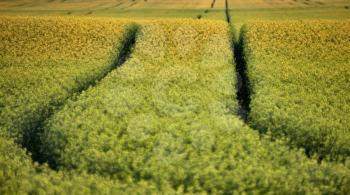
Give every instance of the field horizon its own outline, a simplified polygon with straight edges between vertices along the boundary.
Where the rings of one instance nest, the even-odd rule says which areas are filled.
[[[0,15],[34,15],[38,16],[53,15],[60,16],[64,15],[83,16],[98,16],[122,18],[142,19],[171,18],[182,18],[209,19],[226,20],[225,13],[226,5],[225,0],[200,0],[186,1],[182,0],[178,1],[172,0],[131,0],[99,1],[65,0],[66,1],[56,0],[43,0],[39,1],[25,0],[18,0],[12,1],[0,0]],[[335,1],[325,0],[273,0],[269,1],[265,0],[250,0],[246,1],[238,0],[228,0],[228,9],[235,13],[231,14],[234,21],[239,26],[244,22],[257,18],[266,20],[295,19],[350,19],[350,0],[339,0]]]

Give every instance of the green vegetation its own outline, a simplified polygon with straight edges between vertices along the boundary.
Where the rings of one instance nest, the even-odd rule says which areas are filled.
[[[348,33],[350,29],[350,22],[319,21],[299,22],[287,21],[289,22],[263,22],[249,23],[243,31],[243,42],[246,55],[248,75],[251,89],[250,122],[254,128],[264,131],[271,131],[274,136],[286,135],[290,140],[291,144],[305,148],[308,154],[316,154],[321,158],[326,158],[337,160],[348,158],[350,154],[350,103],[350,79],[350,54],[350,38]]]
[[[143,26],[138,38],[131,58],[121,67],[113,71],[95,87],[86,91],[74,100],[69,102],[49,120],[43,135],[43,151],[52,164],[59,169],[96,174],[123,182],[130,181],[137,182],[145,180],[157,186],[169,187],[179,192],[236,193],[248,192],[253,193],[275,192],[286,193],[345,193],[349,191],[349,169],[342,165],[318,164],[316,160],[308,159],[302,151],[290,150],[285,146],[284,141],[273,141],[244,125],[236,116],[237,104],[235,98],[233,61],[227,24],[219,22],[188,20],[162,21],[148,22]]]
[[[0,125],[0,194],[350,194],[350,68],[350,21],[350,0],[112,0],[0,0]],[[246,23],[237,41],[233,29]],[[304,19],[333,19],[309,21]]]
[[[0,138],[0,194],[109,194],[122,193],[143,194],[152,192],[153,193],[160,193],[155,186],[145,181],[139,182],[138,184],[128,183],[123,183],[96,176],[83,173],[79,175],[69,172],[58,172],[50,170],[47,166],[40,166],[37,164],[33,164],[30,158],[22,149],[18,148],[14,142]],[[172,193],[172,189],[163,187],[163,190],[168,193]]]
[[[0,135],[13,138],[19,143],[27,145],[35,135],[35,131],[46,118],[69,97],[87,87],[103,77],[114,67],[125,46],[135,33],[135,27],[127,21],[122,21],[107,19],[56,18],[52,17],[44,18],[6,17],[0,17],[0,38],[2,43],[0,53]]]

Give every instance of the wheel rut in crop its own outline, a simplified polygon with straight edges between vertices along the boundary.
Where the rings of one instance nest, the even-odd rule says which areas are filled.
[[[230,9],[229,10],[228,0],[225,0],[225,9],[226,21],[230,24],[228,25],[232,25],[231,22]]]
[[[34,125],[32,125],[30,129],[25,129],[23,137],[23,142],[20,144],[31,154],[32,160],[41,164],[47,162],[47,159],[44,158],[41,151],[41,146],[42,144],[40,138],[47,120],[52,117],[52,116],[56,111],[61,109],[64,106],[65,102],[57,105],[53,105],[54,109],[49,110],[42,118],[37,121],[33,121]],[[97,78],[95,78],[85,85],[81,87],[72,95],[69,99],[77,96],[89,88],[95,86],[112,71],[117,68],[124,64],[124,63],[129,57],[134,46],[137,34],[140,27],[136,26],[129,29],[128,36],[122,41],[121,46],[121,51],[111,68],[102,75]],[[58,168],[55,165],[49,164],[51,168],[56,169]]]
[[[236,65],[237,85],[237,98],[239,102],[239,106],[238,115],[245,121],[247,121],[249,112],[250,110],[250,100],[251,102],[250,96],[249,83],[249,79],[247,75],[247,67],[246,69],[247,64],[244,56],[245,56],[243,48],[243,43],[242,32],[240,32],[240,36],[239,40],[235,43],[233,45],[234,54],[235,58]]]
[[[210,11],[211,10],[207,9],[203,11],[205,12],[203,14],[199,14],[197,15],[197,19],[201,19],[204,15],[209,13]],[[212,0],[210,7],[210,9],[213,9],[215,5],[216,1],[217,0]]]
[[[211,4],[211,7],[209,8],[214,8],[216,0],[213,0]]]
[[[247,65],[244,55],[243,42],[242,29],[240,32],[239,38],[240,39],[236,40],[234,34],[234,29],[231,29],[232,44],[232,49],[235,60],[236,67],[236,75],[237,81],[236,90],[237,90],[236,94],[239,104],[238,114],[243,121],[247,122],[250,109],[249,104],[250,106],[250,96],[249,83],[249,79],[247,75],[246,65]],[[228,0],[225,0],[225,6],[226,20],[229,25],[230,28],[234,27],[233,26],[231,19],[230,11],[228,3]]]

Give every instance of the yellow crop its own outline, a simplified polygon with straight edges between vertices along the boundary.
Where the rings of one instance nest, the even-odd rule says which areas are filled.
[[[129,30],[130,22],[121,20],[81,18],[47,17],[0,17],[0,24],[0,97],[0,122],[1,134],[9,135],[20,143],[26,142],[23,137],[33,134],[32,129],[36,128],[58,106],[64,102],[68,97],[102,77],[113,67],[123,47],[123,41],[129,39],[131,31]]]
[[[304,147],[309,154],[318,154],[320,158],[343,159],[349,157],[350,153],[350,89],[350,35],[350,21],[288,21],[286,22],[257,22],[248,24],[244,30],[243,39],[248,65],[248,74],[252,92],[251,112],[250,117],[254,126],[264,131],[270,130],[276,135],[286,135],[290,138],[293,145]]]
[[[282,194],[328,194],[349,192],[350,175],[348,165],[324,162],[320,164],[313,158],[308,158],[303,152],[289,147],[283,139],[271,139],[270,135],[262,135],[247,126],[237,117],[236,76],[228,24],[224,22],[197,20],[162,20],[144,21],[140,24],[133,24],[129,21],[109,19],[40,17],[31,18],[21,17],[1,17],[0,22],[0,31],[0,194],[201,194],[262,194],[268,192]],[[298,89],[299,85],[289,86],[293,82],[287,73],[298,74],[299,78],[307,78],[297,67],[293,67],[288,54],[302,63],[306,58],[297,58],[290,53],[298,47],[283,43],[283,32],[277,31],[277,35],[259,35],[258,24],[251,35],[248,29],[246,40],[249,64],[253,87],[260,81],[265,85],[258,88],[267,89],[253,98],[267,97],[268,101],[276,91],[285,96],[289,91]],[[270,107],[253,107],[264,101],[253,100],[252,113],[266,113],[270,117],[270,111],[283,105],[283,101]],[[129,57],[122,65],[115,69],[115,61],[123,62],[127,46],[132,44],[137,33],[136,42]],[[33,162],[19,144],[34,152],[33,159],[48,163],[50,167]],[[276,36],[275,43],[260,43],[259,39],[267,41],[265,36]],[[319,53],[311,51],[307,54],[309,58]],[[267,80],[282,76],[282,81]],[[347,62],[348,58],[342,57],[339,62]],[[279,50],[269,51],[271,45]],[[281,66],[270,64],[277,60]],[[311,75],[320,70],[314,68]],[[339,86],[344,87],[343,79]],[[273,73],[268,75],[265,69]],[[260,71],[254,73],[255,67]]]

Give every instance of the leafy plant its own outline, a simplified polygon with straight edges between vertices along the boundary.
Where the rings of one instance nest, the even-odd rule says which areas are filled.
[[[135,33],[136,27],[128,21],[107,19],[50,17],[0,17],[0,37],[1,41],[0,62],[0,134],[14,139],[19,143],[24,144],[35,135],[35,129],[39,128],[45,119],[50,116],[52,112],[63,104],[67,99],[103,77],[114,67],[123,47]]]
[[[46,165],[38,165],[37,163],[33,163],[28,155],[11,140],[5,139],[0,137],[0,194],[112,194],[129,193],[133,194],[158,193],[172,193],[171,187],[162,186],[163,191],[158,191],[157,187],[145,181],[142,181],[138,183],[122,183],[94,175],[90,175],[85,173],[78,174],[71,172],[54,171],[49,169]]]
[[[317,155],[320,159],[343,160],[349,157],[350,153],[350,89],[349,81],[350,75],[350,44],[350,38],[348,34],[350,30],[350,21],[287,21],[285,22],[257,22],[249,23],[243,30],[242,39],[245,51],[251,92],[250,119],[252,126],[264,132],[271,131],[274,136],[278,137],[285,136],[289,138],[292,146],[303,147],[309,155]]]
[[[161,20],[146,23],[142,27],[131,58],[121,67],[113,71],[95,87],[84,92],[75,100],[69,101],[64,108],[55,114],[46,126],[43,136],[43,151],[52,164],[65,171],[86,172],[117,180],[121,182],[130,181],[137,182],[146,181],[158,186],[169,186],[177,192],[194,193],[264,193],[268,192],[285,193],[345,193],[349,191],[348,185],[350,180],[348,167],[340,164],[318,164],[316,160],[307,158],[302,151],[290,150],[283,140],[272,141],[268,135],[260,137],[259,133],[244,125],[236,116],[237,106],[234,87],[236,82],[228,26],[222,22],[187,20]]]

